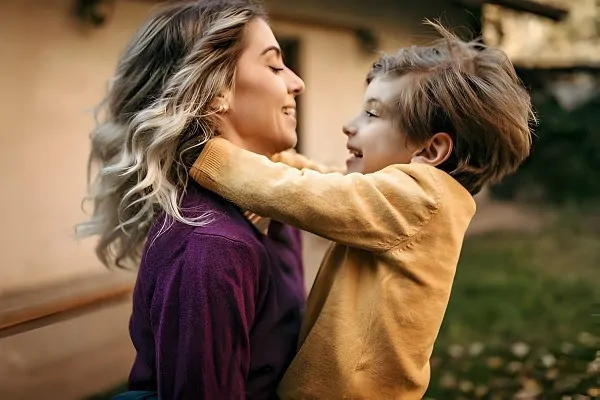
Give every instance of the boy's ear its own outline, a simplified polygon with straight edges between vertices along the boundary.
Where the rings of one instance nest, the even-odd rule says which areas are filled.
[[[453,149],[453,141],[450,135],[444,132],[437,133],[425,143],[425,146],[418,151],[414,153],[411,162],[417,162],[427,164],[435,167],[446,161],[452,153]]]

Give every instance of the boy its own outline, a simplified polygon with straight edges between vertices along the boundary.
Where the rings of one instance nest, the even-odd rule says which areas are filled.
[[[531,142],[530,121],[533,116],[529,97],[504,52],[462,41],[440,26],[432,23],[444,40],[431,46],[402,49],[396,56],[383,56],[369,71],[363,112],[344,127],[350,153],[347,175],[295,168],[237,148],[224,139],[210,140],[190,172],[195,181],[251,212],[296,226],[336,242],[325,256],[309,297],[299,340],[299,351],[279,387],[279,396],[284,399],[422,399],[430,379],[429,359],[446,309],[464,236],[475,210],[474,196],[486,183],[493,183],[515,170],[529,154]],[[301,167],[303,158],[288,160],[288,154],[279,160]]]

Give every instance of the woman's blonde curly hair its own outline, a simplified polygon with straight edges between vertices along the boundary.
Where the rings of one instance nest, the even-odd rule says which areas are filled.
[[[189,2],[178,2],[159,10],[138,30],[121,57],[107,95],[98,108],[101,117],[91,135],[91,149],[88,172],[90,187],[86,201],[93,203],[93,214],[90,220],[77,226],[78,237],[100,235],[96,250],[99,259],[106,265],[115,264],[121,268],[126,261],[138,262],[150,226],[160,212],[165,212],[171,219],[194,225],[205,225],[209,219],[207,215],[192,219],[184,217],[178,203],[188,183],[188,170],[206,141],[215,135],[218,119],[215,101],[225,90],[233,88],[236,64],[244,48],[244,34],[247,24],[255,18],[267,18],[259,3],[251,0],[204,0]]]

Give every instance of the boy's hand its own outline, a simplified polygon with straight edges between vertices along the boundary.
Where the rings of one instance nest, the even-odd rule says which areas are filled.
[[[323,173],[339,173],[346,174],[346,168],[334,167],[325,166],[315,162],[303,155],[298,153],[293,148],[285,151],[278,153],[271,157],[271,161],[277,163],[277,162],[282,163],[299,170],[308,169]]]

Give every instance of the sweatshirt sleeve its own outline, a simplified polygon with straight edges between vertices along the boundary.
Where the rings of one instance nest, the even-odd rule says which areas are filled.
[[[203,246],[188,248],[177,275],[169,276],[165,294],[161,303],[152,305],[161,313],[155,334],[159,397],[166,399],[245,399],[245,387],[250,364],[250,332],[255,316],[255,292],[258,270],[261,260],[260,255],[246,244],[219,236],[197,235]]]
[[[372,174],[352,174],[344,175],[337,173],[324,174],[308,169],[298,170],[282,163],[273,163],[268,158],[242,149],[223,139],[213,139],[207,143],[203,151],[192,167],[190,174],[199,184],[233,202],[243,209],[292,225],[338,243],[377,252],[384,252],[405,241],[429,221],[438,208],[441,195],[441,187],[432,171],[432,167],[420,164],[394,165]]]

